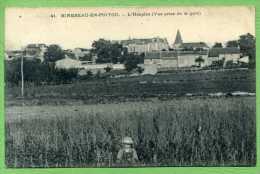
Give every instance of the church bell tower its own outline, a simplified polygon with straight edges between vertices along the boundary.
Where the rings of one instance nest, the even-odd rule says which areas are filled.
[[[173,42],[173,47],[174,49],[178,49],[181,45],[183,42],[180,31],[178,29],[177,32],[174,43]]]

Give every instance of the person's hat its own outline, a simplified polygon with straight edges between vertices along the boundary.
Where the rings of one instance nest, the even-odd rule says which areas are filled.
[[[125,137],[122,139],[122,143],[125,144],[133,144],[134,143],[131,137]]]

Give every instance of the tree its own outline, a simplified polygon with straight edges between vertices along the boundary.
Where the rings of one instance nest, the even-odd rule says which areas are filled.
[[[226,44],[226,47],[234,47],[238,48],[239,46],[239,44],[237,40],[230,40],[232,41],[228,41]]]
[[[228,60],[225,64],[225,68],[229,69],[230,68],[234,68],[238,67],[238,64],[236,64],[232,61],[234,60]]]
[[[85,54],[83,57],[79,57],[79,60],[82,61],[92,61],[92,55],[90,54]]]
[[[31,83],[36,85],[40,85],[43,83],[48,83],[52,82],[57,83],[67,83],[71,82],[78,77],[78,69],[57,69],[55,68],[55,64],[52,62],[45,63],[41,63],[41,61],[37,59],[33,60],[30,60],[24,59],[23,66],[24,82],[27,83]],[[21,61],[22,60],[19,59],[11,61],[6,61],[6,72],[5,77],[7,82],[12,85],[18,85],[21,81]]]
[[[87,71],[87,76],[90,77],[94,76],[93,75],[93,72],[90,70]]]
[[[97,59],[96,62],[99,63],[115,63],[119,62],[120,59],[123,54],[123,52],[124,50],[122,45],[117,42],[113,43],[111,41],[103,39],[99,39],[98,41],[94,41],[92,45],[92,53],[96,54],[97,55]]]
[[[138,55],[131,53],[124,56],[124,58],[125,61],[124,62],[125,67],[128,72],[130,72],[132,70],[137,68],[139,66],[137,66],[138,64],[143,62],[144,57],[143,53],[142,55]]]
[[[34,60],[30,60],[24,59],[23,62],[23,67],[24,81],[27,82],[33,83],[37,85],[41,83],[41,82],[45,82],[50,81],[50,77],[52,76],[50,69],[50,67],[46,64],[41,63],[40,60],[36,59]],[[21,80],[21,60],[19,59],[7,62],[6,63],[6,81],[12,84],[18,85]]]
[[[222,43],[217,42],[211,47],[214,48],[223,48],[223,47]]]
[[[63,59],[65,56],[65,54],[61,47],[59,45],[53,44],[54,45],[50,45],[47,49],[47,50],[44,55],[44,58],[45,62],[54,62],[58,60]]]
[[[77,78],[78,74],[78,69],[74,68],[70,68],[72,69],[55,69],[54,76],[55,74],[55,81],[61,84],[68,83],[70,83]]]
[[[119,60],[123,53],[123,46],[120,44],[116,42],[117,43],[113,43],[111,46],[111,55],[112,63],[114,63],[114,64],[119,62]]]
[[[205,60],[201,57],[203,56],[200,56],[196,58],[195,61],[197,64],[198,62],[198,66],[201,67],[201,62],[202,64]]]
[[[138,73],[140,73],[141,74],[144,70],[145,69],[139,66],[137,68]]]
[[[248,33],[247,34],[241,35],[238,42],[240,47],[240,50],[243,56],[248,56],[249,58],[249,67],[251,68],[255,68],[255,55],[256,57],[255,52],[256,52],[255,47],[255,38],[252,34]]]
[[[113,68],[110,66],[108,66],[103,69],[107,72],[110,72]]]
[[[223,66],[225,61],[224,57],[223,59],[214,61],[212,63],[210,66],[211,68],[216,69],[223,68]]]
[[[14,59],[16,60],[9,61],[5,60],[5,81],[13,85],[18,85],[19,82],[21,78],[20,69],[21,68],[20,64],[21,64],[19,59]]]

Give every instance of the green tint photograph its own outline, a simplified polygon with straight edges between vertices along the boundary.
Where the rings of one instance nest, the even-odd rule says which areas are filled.
[[[5,8],[4,15],[4,95],[4,135],[4,161],[6,168],[140,168],[150,167],[154,168],[171,167],[256,167],[257,156],[256,129],[256,11],[254,6],[172,6],[161,7],[19,7],[11,6]]]

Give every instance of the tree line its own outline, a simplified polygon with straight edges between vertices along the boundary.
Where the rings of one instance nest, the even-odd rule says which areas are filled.
[[[53,83],[58,84],[65,83],[69,83],[76,79],[78,75],[78,70],[76,69],[59,69],[55,68],[55,63],[51,62],[47,63],[41,63],[40,60],[34,59],[36,60],[28,60],[24,59],[23,69],[24,79],[25,82],[34,84],[35,85],[39,85],[47,83]],[[8,84],[9,85],[18,85],[21,81],[21,63],[19,59],[15,59],[17,60],[9,61],[5,61],[5,69],[6,67],[5,76],[5,80]]]
[[[42,63],[39,59],[29,60],[25,59],[23,64],[24,68],[24,81],[38,85],[45,83],[53,83],[57,84],[64,83],[69,83],[77,79],[88,79],[94,76],[91,71],[88,71],[85,77],[81,77],[77,74],[79,70],[75,68],[67,69],[57,69],[55,66],[55,62],[59,60],[64,59],[66,55],[72,58],[76,57],[71,53],[66,53],[58,44],[53,44],[48,46],[46,51],[44,54],[44,59]],[[139,70],[137,65],[140,63],[143,63],[144,58],[144,54],[138,55],[140,54],[129,53],[122,45],[117,42],[113,43],[108,40],[100,39],[93,42],[92,47],[89,54],[81,58],[81,60],[87,59],[90,60],[95,55],[97,56],[96,63],[110,63],[114,64],[119,63],[124,64],[126,71],[130,72],[135,69]],[[16,59],[14,60],[5,62],[6,70],[5,77],[6,81],[14,85],[19,85],[21,78],[21,59]],[[104,71],[108,72],[112,70],[109,66]],[[95,76],[100,78],[100,72]]]

